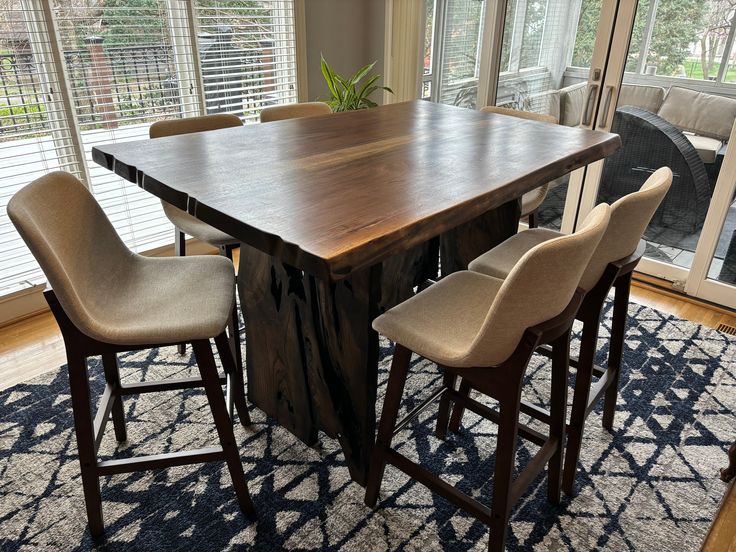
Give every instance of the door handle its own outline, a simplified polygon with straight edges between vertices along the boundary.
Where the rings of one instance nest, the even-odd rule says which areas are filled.
[[[599,118],[598,128],[605,128],[607,124],[608,111],[609,111],[612,98],[615,88],[612,84],[606,87],[606,97],[603,110]]]
[[[591,123],[593,107],[593,102],[595,98],[598,88],[598,84],[592,84],[589,88],[587,97],[585,103],[585,109],[583,114],[583,118],[581,124],[586,126]]]

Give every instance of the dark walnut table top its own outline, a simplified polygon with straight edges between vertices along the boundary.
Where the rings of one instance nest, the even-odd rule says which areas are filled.
[[[621,146],[617,135],[541,123],[416,100],[360,111],[132,142],[93,147],[93,160],[112,171],[246,243],[316,275],[337,280],[468,221],[552,179],[611,154]]]

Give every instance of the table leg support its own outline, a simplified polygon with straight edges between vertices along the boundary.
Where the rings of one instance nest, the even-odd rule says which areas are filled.
[[[251,402],[307,444],[315,444],[317,440],[317,423],[313,412],[307,373],[312,362],[309,357],[316,348],[317,337],[312,324],[312,309],[308,286],[302,271],[281,262],[277,259],[248,246],[241,246],[238,285],[246,332],[246,365],[248,381],[248,394]]]
[[[239,291],[246,327],[246,362],[251,402],[307,444],[316,443],[318,429],[340,440],[353,480],[365,484],[370,456],[375,437],[375,410],[378,368],[378,336],[371,326],[372,320],[383,311],[410,297],[414,287],[430,277],[436,277],[439,240],[435,239],[374,266],[354,273],[344,280],[333,282],[314,277],[248,246],[241,246]]]

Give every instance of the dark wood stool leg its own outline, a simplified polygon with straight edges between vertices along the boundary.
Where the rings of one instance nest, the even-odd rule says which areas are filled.
[[[231,394],[242,426],[247,426],[251,424],[250,418],[245,395],[242,367],[236,364],[233,359],[227,335],[224,332],[215,338],[215,342],[221,361],[230,381]]]
[[[726,468],[721,469],[720,476],[721,480],[727,483],[736,476],[736,440],[730,447],[727,454],[729,463]]]
[[[386,462],[385,457],[386,450],[390,447],[408,372],[411,356],[411,351],[401,345],[396,344],[388,381],[376,442],[372,452],[366,487],[365,504],[373,508],[376,504],[380,486],[383,476]]]
[[[186,235],[177,228],[175,228],[175,256],[186,256]],[[183,343],[177,346],[178,353],[183,355],[185,352],[186,345]]]
[[[607,371],[610,383],[605,393],[602,426],[609,431],[613,429],[613,422],[618,394],[620,370],[625,339],[632,271],[618,278],[614,284],[614,299],[611,335],[610,340]]]
[[[537,228],[538,224],[537,219],[537,214],[538,210],[535,210],[528,214],[528,228]]]
[[[562,472],[563,452],[566,430],[566,415],[568,388],[569,352],[570,333],[569,331],[552,343],[552,372],[550,418],[550,438],[557,439],[557,445],[554,454],[549,461],[548,486],[548,501],[553,504],[559,504],[562,479]]]
[[[226,461],[233,483],[241,510],[249,517],[253,519],[257,516],[249,494],[239,453],[235,439],[230,418],[227,413],[225,402],[220,385],[217,370],[209,341],[200,340],[192,343],[194,352],[215,424]]]
[[[126,431],[124,410],[120,388],[119,368],[116,353],[103,353],[102,358],[106,382],[114,389],[113,402],[111,413],[116,439],[119,443],[127,440],[127,431]]]
[[[236,364],[242,368],[243,367],[240,334],[240,326],[237,301],[235,301],[228,326],[228,330],[231,346]],[[220,254],[233,262],[233,252],[234,246],[230,245],[220,246]]]
[[[450,431],[455,432],[459,431],[461,420],[464,413],[464,407],[455,402],[449,424]],[[465,379],[461,379],[459,390],[459,393],[467,398],[470,393],[471,386]]]
[[[95,448],[94,429],[91,408],[86,359],[82,355],[68,354],[68,367],[75,431],[81,471],[83,490],[90,531],[94,538],[100,537],[104,531],[101,494],[99,480],[96,469],[97,463]]]
[[[511,508],[511,490],[516,456],[521,387],[520,381],[514,390],[511,384],[504,397],[499,399],[499,407],[498,434],[494,475],[493,480],[492,515],[490,527],[489,552],[503,552],[505,548],[506,536]]]
[[[435,433],[438,438],[444,439],[446,436],[450,411],[451,401],[448,394],[444,393],[440,400],[438,418]],[[452,374],[447,371],[446,370],[443,379],[443,386],[447,389],[454,389],[456,384],[457,376],[456,374]]]
[[[572,495],[581,445],[592,380],[593,366],[597,344],[597,340],[599,325],[597,319],[591,318],[583,322],[583,329],[581,338],[580,351],[574,389],[573,403],[567,437],[567,444],[564,462],[563,489],[566,494]]]

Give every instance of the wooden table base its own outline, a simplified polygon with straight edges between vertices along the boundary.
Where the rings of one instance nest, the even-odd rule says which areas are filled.
[[[364,486],[366,481],[369,460],[375,438],[375,411],[379,354],[378,335],[370,325],[376,316],[413,295],[414,288],[428,279],[437,278],[440,243],[450,266],[467,266],[469,254],[481,253],[514,233],[518,224],[518,201],[513,201],[465,226],[448,237],[437,238],[336,282],[330,282],[313,276],[246,245],[241,247],[238,283],[247,336],[246,351],[249,397],[251,402],[307,444],[316,444],[319,429],[340,441],[352,479]]]
[[[315,444],[319,430],[340,441],[353,479],[364,485],[375,432],[375,411],[378,363],[378,336],[371,326],[372,320],[382,312],[411,296],[415,286],[437,275],[438,240],[431,241],[337,282],[327,282],[288,265],[249,246],[240,247],[239,290],[247,334],[246,357],[250,401],[307,444]]]

